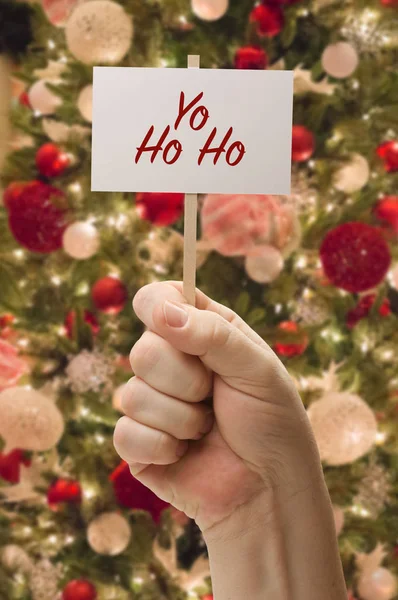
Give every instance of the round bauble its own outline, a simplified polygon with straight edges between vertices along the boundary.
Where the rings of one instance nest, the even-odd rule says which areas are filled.
[[[32,252],[45,253],[50,253],[62,247],[62,238],[66,225],[65,197],[63,192],[59,189],[38,181],[33,181],[26,184],[17,198],[15,198],[9,208],[9,227],[15,239],[23,246]]]
[[[93,550],[99,554],[111,556],[115,556],[121,553],[126,549],[130,542],[131,536],[131,529],[129,524],[125,518],[116,512],[108,512],[100,515],[93,520],[89,525],[87,531],[87,539],[90,546]]]
[[[319,400],[312,403],[308,410],[308,414],[322,460],[331,465],[335,466],[349,464],[366,454],[373,447],[377,430],[377,423],[374,413],[360,397],[346,392],[330,392]]]
[[[389,269],[391,258],[388,246],[378,229],[361,222],[349,222],[336,227],[328,232],[323,241],[320,250],[320,256],[325,274],[333,285],[350,292],[358,292],[368,290],[380,284]]]
[[[280,356],[288,358],[291,358],[295,356],[299,356],[304,353],[308,345],[308,336],[305,331],[301,330],[297,323],[293,321],[283,321],[278,326],[279,331],[286,335],[293,336],[295,339],[291,341],[280,340],[275,343],[273,347],[274,351]]]
[[[118,314],[124,307],[128,297],[128,293],[124,284],[116,277],[107,276],[97,281],[93,286],[91,293],[92,299],[95,306],[99,311],[109,314]]]
[[[63,235],[63,248],[66,254],[75,259],[80,260],[88,259],[95,255],[99,248],[99,235],[97,229],[91,223],[80,221],[72,224],[67,227]]]
[[[76,323],[76,311],[73,310],[68,312],[65,318],[64,324],[66,331],[67,336],[71,339],[74,339],[76,335],[75,327]],[[84,323],[88,325],[92,332],[93,336],[97,335],[100,329],[98,321],[95,315],[91,312],[87,310],[84,310],[83,315],[83,319]]]
[[[292,129],[292,162],[302,162],[308,160],[312,155],[315,149],[315,139],[313,133],[308,129],[304,126],[300,125],[294,125]]]
[[[333,505],[333,513],[335,525],[336,533],[337,536],[339,536],[344,526],[344,512],[342,508],[338,506]]]
[[[271,3],[267,4],[263,3],[254,7],[250,15],[250,22],[255,23],[257,34],[261,37],[273,37],[277,35],[282,31],[284,24],[284,16],[283,12],[279,6]]]
[[[183,212],[184,194],[180,193],[137,193],[135,199],[137,212],[141,218],[149,221],[155,225],[164,226],[174,224],[181,216]]]
[[[82,495],[80,485],[78,481],[62,479],[58,479],[51,484],[47,491],[47,501],[49,505],[54,505],[62,503],[70,503],[68,504],[80,503]]]
[[[43,80],[39,80],[33,84],[29,90],[28,95],[30,104],[33,110],[37,111],[43,115],[50,115],[55,113],[57,108],[62,104],[61,99],[48,89],[46,83],[54,83],[54,82]]]
[[[41,175],[48,178],[52,178],[63,174],[70,164],[70,158],[68,154],[60,149],[56,144],[50,143],[46,143],[39,148],[35,158],[36,166]]]
[[[89,122],[92,122],[92,89],[93,91],[92,85],[88,85],[83,88],[78,97],[77,106],[83,118]]]
[[[358,591],[362,600],[391,600],[395,595],[397,588],[397,581],[395,577],[387,568],[380,567],[371,572],[367,572],[361,575],[358,582]]]
[[[21,572],[26,573],[30,572],[33,566],[33,561],[29,556],[19,545],[10,544],[3,547],[1,553],[1,561],[4,567],[11,572]]]
[[[246,255],[245,264],[245,269],[247,274],[252,280],[262,284],[270,283],[278,277],[283,268],[284,262],[283,257],[280,251],[272,246],[259,246]]]
[[[68,583],[65,587],[62,593],[62,600],[97,600],[97,592],[95,586],[90,582],[86,580],[80,579],[82,580],[73,580]]]
[[[191,0],[191,4],[192,12],[199,18],[206,21],[215,21],[219,19],[224,16],[228,9],[229,0]]]
[[[86,137],[90,134],[90,128],[77,125],[72,125],[70,126],[65,123],[51,119],[44,119],[42,121],[42,127],[44,132],[51,141],[58,143],[63,143],[68,141],[72,136],[78,139]]]
[[[359,154],[353,154],[349,163],[343,166],[336,172],[334,180],[334,186],[339,190],[348,193],[353,193],[363,188],[368,182],[370,173],[368,161],[364,157]]]
[[[78,5],[73,12],[66,25],[66,39],[68,48],[77,60],[89,65],[100,64],[116,64],[121,61],[128,51],[131,44],[133,33],[132,19],[124,10],[121,5],[110,0],[92,0]]]
[[[378,156],[382,159],[384,163],[384,167],[387,172],[394,172],[398,170],[398,140],[390,140],[379,145],[376,151]]]
[[[376,217],[383,223],[389,226],[394,232],[394,233],[398,234],[398,195],[383,196],[378,202],[373,211]]]
[[[262,70],[266,68],[268,64],[268,57],[265,51],[261,48],[250,46],[246,46],[238,49],[235,54],[234,65],[236,69],[241,69]]]
[[[12,387],[0,392],[0,434],[6,442],[8,450],[18,448],[35,451],[45,451],[51,449],[57,444],[63,433],[64,425],[62,414],[52,400],[36,390],[26,387]]]
[[[353,74],[357,67],[359,62],[358,55],[354,47],[350,44],[346,42],[337,42],[326,47],[321,57],[322,66],[325,72],[329,75],[336,78],[346,78]]]

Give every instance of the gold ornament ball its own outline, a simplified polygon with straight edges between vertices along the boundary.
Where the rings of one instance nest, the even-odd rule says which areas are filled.
[[[28,95],[32,109],[39,112],[43,115],[51,115],[55,113],[57,107],[61,105],[61,99],[48,89],[46,83],[55,83],[41,79],[33,84],[29,90]]]
[[[328,45],[323,52],[321,60],[324,71],[329,75],[336,78],[346,78],[353,74],[358,65],[358,55],[354,47],[350,44],[346,42],[336,42],[338,43]]]
[[[351,463],[366,454],[374,444],[377,431],[377,424],[374,413],[366,403],[358,396],[345,392],[329,392],[321,399],[312,403],[308,410],[308,414],[322,460],[330,465],[337,466]]]
[[[224,16],[228,9],[229,4],[229,0],[192,0],[191,6],[192,8],[192,12],[199,18],[206,21],[215,21],[219,19]]]
[[[92,122],[92,99],[93,89],[92,85],[88,85],[82,89],[79,95],[77,103],[78,108],[83,118],[88,122]]]
[[[284,265],[284,261],[281,252],[272,246],[258,246],[251,254],[246,256],[245,263],[245,269],[248,276],[254,281],[258,283],[265,284],[270,283],[278,277],[282,270]]]
[[[0,393],[0,434],[6,442],[7,451],[17,448],[35,451],[45,451],[54,447],[60,439],[64,430],[64,421],[61,413],[53,401],[40,392],[30,388],[17,386],[6,389]]]
[[[115,556],[123,552],[127,547],[131,538],[131,529],[129,524],[125,518],[116,512],[107,512],[100,515],[93,520],[89,525],[87,531],[87,539],[90,546],[95,552],[102,555]]]
[[[65,31],[68,48],[75,58],[86,64],[92,65],[97,64],[116,64],[122,60],[130,48],[133,35],[133,28],[132,19],[124,10],[121,5],[110,0],[92,0],[78,5],[68,20]]]
[[[358,584],[358,591],[362,600],[391,600],[395,595],[397,588],[397,581],[393,574],[387,569],[383,567],[380,567],[370,572],[366,571],[360,576]]]
[[[81,221],[72,224],[68,226],[63,235],[63,248],[66,254],[75,259],[80,260],[84,260],[92,257],[98,251],[99,245],[99,235],[97,229],[91,224],[87,222]]]
[[[349,163],[343,166],[336,172],[334,180],[334,187],[341,191],[348,193],[353,193],[363,188],[368,183],[370,172],[368,161],[364,157],[359,154],[353,154]]]
[[[19,546],[14,544],[10,544],[3,547],[1,554],[1,561],[4,567],[8,570],[12,572],[21,572],[26,573],[30,572],[33,566],[33,562],[26,552]]]

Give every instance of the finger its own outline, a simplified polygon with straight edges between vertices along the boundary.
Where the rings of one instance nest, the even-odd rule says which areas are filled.
[[[141,288],[134,297],[133,303],[133,307],[139,319],[143,321],[149,329],[153,329],[152,313],[155,306],[163,301],[168,300],[188,304],[183,294],[183,286],[182,282],[174,281],[167,282],[157,282],[149,284]],[[201,310],[208,310],[221,316],[235,327],[239,329],[250,339],[257,344],[263,347],[267,346],[266,342],[255,332],[249,327],[245,321],[229,308],[222,305],[213,300],[196,288],[196,294],[195,307]],[[141,317],[145,316],[145,320]]]
[[[190,404],[169,396],[154,389],[141,379],[134,377],[127,383],[123,393],[122,404],[123,412],[132,419],[146,426],[163,431],[180,440],[194,439],[198,440],[211,430],[214,420],[213,411],[203,404]]]
[[[220,313],[209,310],[197,308],[174,301],[170,302],[180,292],[172,285],[152,284],[143,289],[143,294],[138,293],[134,300],[134,308],[138,316],[145,324],[179,350],[185,353],[199,356],[202,362],[213,371],[222,377],[224,381],[236,389],[271,402],[279,403],[285,401],[286,391],[292,388],[288,374],[267,344],[258,344],[231,320],[225,319]],[[203,304],[203,299],[199,293],[199,305]]]
[[[199,402],[205,399],[210,392],[212,376],[199,359],[191,355],[186,354],[172,346],[168,341],[151,331],[146,331],[134,346],[130,354],[130,361],[134,374],[158,391],[187,402]]]
[[[117,422],[114,433],[114,447],[121,458],[130,464],[135,463],[165,465],[177,462],[185,453],[188,448],[188,442],[179,440],[175,438],[166,432],[149,427],[129,418],[130,417],[124,416]]]

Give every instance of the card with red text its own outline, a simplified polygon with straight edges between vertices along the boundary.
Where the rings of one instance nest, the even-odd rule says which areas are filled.
[[[92,191],[141,192],[164,192],[240,194],[290,194],[293,75],[292,71],[280,71],[107,67],[94,67],[93,88]]]

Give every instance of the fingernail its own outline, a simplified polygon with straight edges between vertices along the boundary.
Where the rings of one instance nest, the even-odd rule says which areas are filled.
[[[177,305],[168,301],[165,301],[163,310],[165,318],[167,324],[171,327],[179,328],[184,326],[187,322],[188,318],[188,313],[184,309]]]
[[[214,413],[212,412],[208,414],[205,420],[204,427],[202,431],[203,434],[210,432],[213,426],[214,420]]]
[[[182,457],[186,452],[189,446],[188,441],[180,441],[180,442],[177,447],[176,454],[178,457]]]

